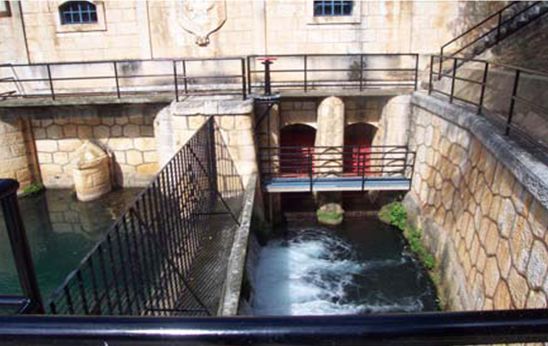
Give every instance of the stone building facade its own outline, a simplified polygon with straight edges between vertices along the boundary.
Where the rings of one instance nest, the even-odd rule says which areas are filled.
[[[353,1],[352,14],[347,16],[318,17],[313,14],[314,0],[236,0],[138,1],[92,0],[97,12],[97,23],[65,25],[60,22],[60,7],[68,1],[56,0],[38,1],[10,2],[10,14],[0,18],[0,33],[3,43],[0,47],[0,63],[27,63],[121,59],[151,59],[171,57],[211,57],[259,54],[408,52],[427,53],[437,52],[442,44],[504,4],[504,2],[430,1]]]

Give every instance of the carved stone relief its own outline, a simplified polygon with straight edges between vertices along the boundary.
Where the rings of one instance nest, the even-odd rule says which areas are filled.
[[[183,0],[181,6],[179,6],[180,12],[180,23],[183,29],[195,36],[195,43],[200,46],[206,46],[210,43],[209,36],[220,29],[226,21],[226,0]]]

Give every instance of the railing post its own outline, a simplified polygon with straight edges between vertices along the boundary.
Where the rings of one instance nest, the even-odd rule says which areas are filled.
[[[28,312],[43,314],[44,309],[38,284],[35,272],[30,249],[19,207],[16,193],[20,183],[12,179],[0,179],[0,201],[6,227],[10,242],[15,264],[23,294],[32,301]]]
[[[267,95],[271,95],[271,87],[270,64],[272,64],[272,62],[269,58],[265,58],[263,62],[261,62],[265,65],[264,72],[264,78],[265,82],[264,89],[264,94]]]
[[[182,62],[183,76],[183,82],[185,95],[189,94],[188,93],[188,86],[187,75],[186,62],[183,58]]]
[[[359,79],[360,77],[359,86],[359,90],[362,91],[363,89],[363,71],[364,67],[363,54],[360,54],[360,70]]]
[[[241,58],[241,64],[242,82],[242,93],[243,99],[244,101],[247,97],[246,90],[247,86],[246,79],[246,68],[245,59],[243,58]]]
[[[431,95],[433,87],[432,88],[433,78],[433,69],[434,59],[434,55],[432,55],[431,58],[430,64],[429,79],[428,94]]]
[[[477,113],[479,116],[482,112],[482,110],[483,104],[485,91],[487,80],[489,63],[487,62],[485,62],[485,64],[483,76],[482,80],[480,96],[478,108]]]
[[[247,76],[248,90],[248,94],[251,94],[252,92],[252,86],[251,69],[251,65],[250,60],[251,62],[250,56],[248,56],[246,57],[247,61]]]
[[[453,101],[454,95],[454,91],[456,78],[457,62],[457,58],[453,58],[453,62],[452,77],[451,84],[450,99],[450,103],[454,102]]]
[[[415,65],[414,86],[414,90],[417,91],[418,87],[418,79],[419,61],[419,55],[417,54],[415,54]]]
[[[48,75],[48,79],[50,87],[51,94],[52,100],[55,100],[55,96],[53,82],[51,74],[50,64],[46,64],[47,71]]]
[[[119,100],[121,96],[120,94],[119,81],[118,77],[117,62],[115,61],[113,61],[113,65],[115,77],[116,89],[117,97]]]
[[[496,42],[497,44],[500,40],[500,34],[502,19],[502,12],[501,10],[498,14],[497,32],[496,35]]]
[[[510,132],[510,128],[514,112],[515,104],[515,100],[517,95],[519,83],[520,74],[520,70],[516,69],[512,94],[508,116],[507,121],[505,132],[505,135],[509,135]]]
[[[304,58],[304,91],[307,92],[307,56],[305,53]]]
[[[176,100],[178,103],[179,99],[178,84],[177,65],[177,61],[175,60],[173,60],[173,69],[174,85]]]
[[[313,161],[312,157],[314,152],[314,148],[313,150],[310,150],[308,157],[309,178],[310,190],[311,194],[313,191]]]
[[[442,74],[443,57],[443,53],[444,47],[442,46],[440,50],[440,56],[438,70],[438,80],[441,80],[442,77],[441,72]]]

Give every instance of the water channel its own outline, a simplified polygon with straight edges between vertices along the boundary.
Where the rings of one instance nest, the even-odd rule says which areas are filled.
[[[73,191],[66,189],[50,189],[38,195],[19,199],[20,208],[30,245],[38,280],[44,300],[49,296],[56,287],[60,285],[68,273],[74,269],[86,254],[107,230],[112,223],[121,213],[125,206],[129,204],[140,190],[132,188],[116,190],[97,200],[90,202],[80,202],[76,199]],[[20,289],[3,217],[0,212],[0,267],[0,294],[19,294]]]
[[[327,228],[311,224],[286,225],[281,231],[283,235],[269,241],[267,245],[261,248],[254,278],[255,286],[255,295],[252,302],[253,315],[318,315],[341,314],[363,314],[385,312],[403,312],[432,311],[437,309],[435,288],[426,271],[409,250],[405,239],[399,230],[380,222],[375,215],[347,218],[339,227]]]

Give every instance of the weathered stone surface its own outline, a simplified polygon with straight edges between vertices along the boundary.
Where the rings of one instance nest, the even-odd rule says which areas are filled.
[[[485,268],[483,273],[484,275],[484,280],[485,292],[487,296],[492,297],[494,294],[500,278],[500,274],[498,268],[497,262],[495,257],[488,257],[487,259]]]
[[[110,171],[109,158],[102,148],[90,142],[86,142],[79,150],[76,166],[73,170],[74,181],[77,198],[82,201],[90,201],[96,199],[109,192],[112,188]]]
[[[507,285],[504,281],[500,281],[496,289],[495,295],[493,300],[494,308],[494,309],[499,310],[512,308],[512,302],[510,297],[510,293]]]
[[[526,279],[522,276],[513,268],[510,272],[508,279],[508,283],[512,298],[514,303],[516,307],[520,309],[525,307],[527,296],[523,293],[528,291],[528,287]]]
[[[410,140],[418,154],[415,177],[411,191],[407,196],[421,212],[417,219],[430,238],[439,238],[436,242],[427,242],[438,257],[442,246],[445,251],[455,251],[443,255],[455,260],[440,259],[446,272],[452,273],[446,277],[457,289],[449,289],[452,296],[449,300],[455,309],[525,308],[530,299],[530,305],[540,306],[545,303],[548,286],[548,258],[546,245],[548,241],[548,187],[547,170],[529,155],[500,138],[494,138],[491,125],[459,108],[436,101],[429,105],[430,98],[416,95],[412,98],[420,107],[413,107],[410,131]],[[456,222],[448,222],[449,211]],[[440,133],[439,144],[435,137]],[[478,279],[483,285],[474,284]]]
[[[544,282],[548,266],[548,252],[546,248],[546,245],[535,239],[529,258],[529,263],[527,267],[527,272],[526,272],[528,281],[533,288],[541,288],[541,286]]]

